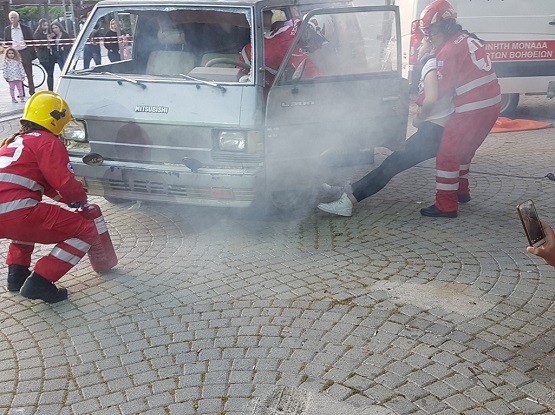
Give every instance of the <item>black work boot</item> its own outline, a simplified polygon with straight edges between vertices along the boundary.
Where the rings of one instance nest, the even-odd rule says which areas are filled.
[[[20,291],[21,288],[26,279],[30,276],[31,272],[28,267],[20,265],[13,264],[8,266],[8,270],[7,285],[9,291],[15,292]]]
[[[421,208],[420,212],[422,216],[433,217],[437,217],[456,218],[458,215],[457,211],[449,212],[445,212],[438,209],[435,205],[435,204],[425,208]]]
[[[462,204],[464,204],[470,202],[471,198],[470,193],[465,193],[461,194],[458,194],[458,202]]]
[[[40,299],[49,303],[55,303],[67,299],[68,294],[66,288],[57,288],[55,284],[49,281],[35,272],[33,272],[26,280],[21,288],[20,293],[23,297],[30,299]]]

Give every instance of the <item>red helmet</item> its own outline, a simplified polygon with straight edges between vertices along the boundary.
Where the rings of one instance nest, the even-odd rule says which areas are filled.
[[[420,30],[425,34],[433,24],[450,19],[456,19],[457,14],[453,8],[450,3],[445,0],[435,0],[427,6],[422,12],[420,18]]]

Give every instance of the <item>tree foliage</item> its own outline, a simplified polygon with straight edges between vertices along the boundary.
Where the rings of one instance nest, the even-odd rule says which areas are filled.
[[[12,10],[17,11],[20,16],[20,20],[24,23],[30,25],[34,29],[38,23],[39,19],[47,17],[49,21],[55,20],[57,18],[64,16],[64,10],[62,6],[48,6],[48,16],[45,15],[45,9],[43,5],[38,6],[27,6],[13,7]]]

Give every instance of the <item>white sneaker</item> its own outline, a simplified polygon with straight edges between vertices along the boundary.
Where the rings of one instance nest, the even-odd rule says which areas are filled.
[[[340,199],[333,202],[327,203],[320,203],[317,207],[321,210],[325,212],[337,215],[348,217],[352,216],[352,212],[353,204],[349,198],[346,193],[343,193]]]
[[[318,194],[321,200],[325,200],[329,201],[338,199],[345,191],[344,186],[333,186],[326,183],[323,183],[320,188]]]

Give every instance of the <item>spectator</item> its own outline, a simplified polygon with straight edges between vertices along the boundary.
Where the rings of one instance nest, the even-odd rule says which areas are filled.
[[[36,52],[33,45],[34,37],[31,28],[25,25],[20,23],[19,13],[12,11],[8,14],[11,25],[4,28],[4,40],[10,44],[14,49],[18,51],[21,57],[21,61],[25,70],[27,81],[28,83],[29,95],[35,94],[35,88],[33,80],[32,67],[32,62],[36,57]]]
[[[55,35],[51,32],[49,20],[43,18],[39,20],[38,26],[34,34],[37,56],[47,75],[47,84],[48,90],[53,91],[54,87],[54,69],[56,61],[55,60],[53,47],[54,43],[53,39]]]
[[[99,23],[97,22],[88,38],[83,51],[83,61],[84,69],[88,69],[90,66],[91,59],[93,60],[96,66],[101,65],[101,55],[100,42]],[[81,20],[83,24],[89,16],[88,12],[87,15],[83,16]]]
[[[538,247],[534,247],[530,246],[527,247],[527,252],[540,257],[543,258],[546,263],[554,267],[555,267],[555,233],[551,226],[547,223],[541,220],[541,224],[545,234],[545,243]]]
[[[25,78],[25,71],[21,62],[21,58],[18,52],[12,47],[8,47],[4,53],[4,60],[2,68],[4,79],[9,83],[9,89],[13,104],[18,102],[15,97],[15,89],[17,88],[22,103],[26,100],[24,98],[23,81]]]
[[[72,42],[70,37],[68,33],[63,29],[62,25],[58,22],[53,22],[51,25],[51,29],[53,34],[54,46],[53,45],[55,62],[59,65],[60,69],[62,69],[64,65],[71,47]]]
[[[105,32],[104,39],[104,45],[108,51],[108,57],[111,62],[116,62],[121,60],[119,43],[118,40],[118,28],[115,19],[110,20],[110,26],[109,30]]]

